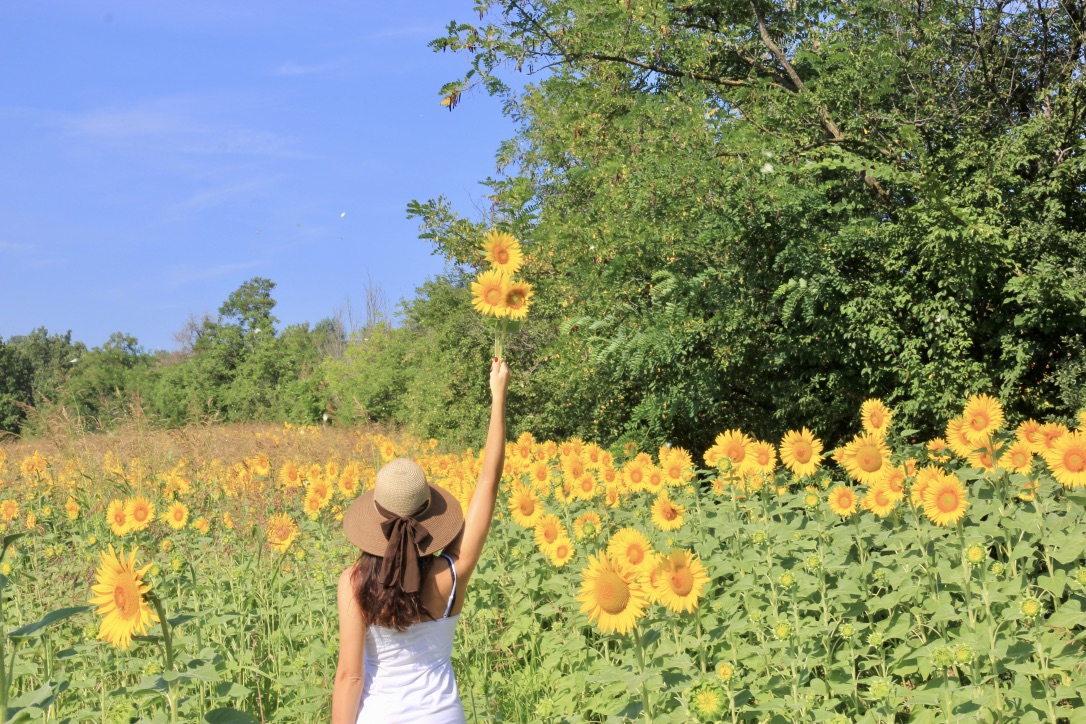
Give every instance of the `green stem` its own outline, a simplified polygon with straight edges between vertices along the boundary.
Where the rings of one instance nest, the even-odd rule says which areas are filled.
[[[644,645],[639,629],[636,625],[633,630],[638,658],[639,668],[639,672],[641,679],[641,689],[643,705],[643,709],[647,722],[651,723],[653,720],[653,714],[646,683],[644,679],[645,669]]]
[[[160,598],[152,593],[148,593],[148,597],[154,606],[162,629],[166,664],[166,671],[175,672],[171,630],[163,603]],[[168,688],[166,697],[170,708],[170,724],[177,724],[176,678],[167,683]]]

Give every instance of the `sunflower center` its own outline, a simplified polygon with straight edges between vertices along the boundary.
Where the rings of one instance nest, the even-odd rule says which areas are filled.
[[[133,517],[137,522],[141,522],[145,521],[148,515],[148,509],[140,507],[142,508],[136,508],[133,512]]]
[[[732,445],[726,450],[725,455],[735,463],[740,463],[744,460],[746,452],[745,448],[740,445]]]
[[[857,451],[856,456],[856,460],[859,467],[866,472],[873,473],[881,469],[882,465],[882,457],[878,449],[871,445],[863,445]]]
[[[126,521],[126,517],[123,511],[119,511],[115,513],[113,518],[116,525],[123,525]]]
[[[958,495],[953,491],[948,490],[940,493],[936,500],[937,506],[941,512],[947,513],[955,511],[958,506]]]
[[[627,559],[631,564],[636,565],[640,564],[644,558],[645,552],[642,547],[636,544],[631,544],[627,549]]]
[[[588,478],[581,478],[581,488],[583,492],[589,492],[592,490],[593,486],[592,480]]]
[[[529,498],[523,498],[519,503],[519,509],[523,516],[529,516],[533,514],[535,510],[535,503]]]
[[[985,430],[989,424],[989,419],[986,414],[978,412],[973,415],[969,423],[971,428],[975,431],[979,432]]]
[[[502,300],[502,290],[497,287],[491,287],[485,291],[484,297],[487,303],[493,306],[498,305]]]
[[[1064,466],[1071,472],[1077,473],[1086,470],[1086,451],[1077,449],[1066,451],[1064,458]]]
[[[630,592],[628,584],[621,576],[612,571],[605,571],[600,574],[596,582],[595,590],[597,602],[602,610],[611,615],[617,615],[625,610],[630,599]]]
[[[630,472],[630,478],[633,483],[640,483],[643,479],[643,475],[642,471],[635,469]]]
[[[569,551],[569,547],[565,545],[561,545],[556,548],[556,556],[560,559],[564,558],[568,555]]]
[[[806,463],[810,460],[813,451],[810,445],[805,441],[799,441],[793,447],[792,454],[795,460],[800,463]]]
[[[507,306],[515,309],[521,307],[525,299],[524,294],[519,290],[512,290],[506,297],[506,304]]]
[[[880,429],[883,425],[885,419],[881,411],[876,410],[871,413],[870,417],[870,421],[873,428]]]
[[[544,538],[547,543],[552,543],[558,538],[558,533],[557,529],[551,526],[544,530]]]
[[[837,495],[837,504],[839,508],[844,509],[850,508],[853,504],[853,498],[850,492],[844,491]]]
[[[494,255],[495,259],[498,263],[503,265],[509,262],[510,256],[510,251],[506,248],[500,247],[494,250]]]
[[[669,502],[664,502],[661,506],[660,513],[661,511],[661,517],[668,521],[672,521],[677,518],[678,514],[674,507]]]
[[[693,587],[693,576],[690,570],[686,568],[681,568],[671,573],[669,581],[671,590],[678,596],[685,596],[689,595]]]

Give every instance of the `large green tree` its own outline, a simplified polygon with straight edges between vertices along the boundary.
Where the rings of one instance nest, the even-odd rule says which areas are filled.
[[[480,22],[453,23],[433,47],[470,54],[469,74],[444,88],[453,106],[476,85],[503,96],[519,130],[497,153],[504,174],[488,181],[494,203],[487,220],[526,238],[530,256],[527,273],[536,284],[537,367],[532,385],[544,433],[681,442],[702,449],[720,429],[737,425],[769,437],[804,423],[833,439],[849,431],[864,397],[882,397],[898,411],[901,424],[935,433],[971,391],[993,391],[1014,416],[1068,414],[1083,400],[1082,354],[1086,323],[1085,233],[1083,2],[1042,0],[1036,3],[855,0],[844,2],[697,1],[487,0],[477,3]],[[411,207],[429,236],[452,261],[471,266],[482,223],[469,223],[440,199]],[[538,74],[529,85],[508,82],[515,70]]]

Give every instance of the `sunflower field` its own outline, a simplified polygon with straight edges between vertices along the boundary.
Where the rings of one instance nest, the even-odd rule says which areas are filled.
[[[1047,721],[1086,721],[1083,643],[1086,627],[1086,418],[1072,426],[1028,420],[1011,429],[994,398],[972,397],[941,439],[922,441],[893,426],[893,412],[876,399],[864,403],[855,437],[831,451],[807,428],[769,443],[729,429],[697,457],[678,447],[605,449],[584,440],[543,441],[526,432],[507,446],[501,501],[460,621],[454,663],[467,716],[476,721]],[[336,578],[355,555],[339,530],[341,513],[385,461],[407,454],[466,505],[482,454],[376,430],[281,426],[207,426],[157,433],[138,428],[76,439],[23,441],[0,446],[2,557],[0,561],[0,701],[11,721],[121,722],[140,721],[327,721],[337,652]]]

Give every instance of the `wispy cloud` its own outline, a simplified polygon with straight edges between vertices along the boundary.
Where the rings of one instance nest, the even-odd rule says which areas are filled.
[[[222,185],[208,188],[198,192],[170,206],[169,210],[176,213],[188,213],[204,211],[224,203],[248,197],[272,185],[276,178],[262,178],[257,180],[228,185]]]
[[[340,68],[345,61],[342,60],[317,64],[303,64],[290,61],[281,64],[273,69],[273,74],[288,77],[313,75],[326,73]]]
[[[195,282],[213,279],[237,272],[252,269],[265,264],[266,260],[255,260],[246,262],[225,264],[210,266],[203,266],[188,264],[177,265],[171,271],[169,281],[170,285],[176,287]]]
[[[239,101],[214,95],[192,95],[147,99],[120,106],[95,108],[61,117],[56,123],[64,132],[77,137],[88,137],[100,142],[112,142],[117,144],[192,154],[229,154],[286,157],[308,157],[297,149],[294,140],[270,130],[243,126],[222,117],[243,109],[237,108]]]

